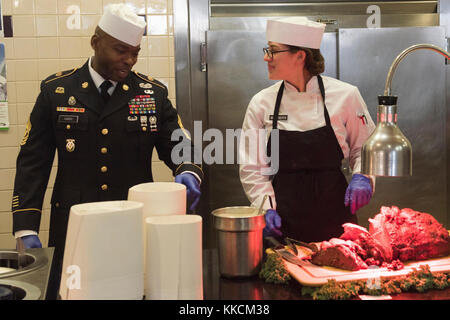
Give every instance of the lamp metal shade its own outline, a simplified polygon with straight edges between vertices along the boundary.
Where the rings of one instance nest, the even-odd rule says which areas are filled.
[[[364,144],[361,151],[362,161],[362,165],[361,172],[368,175],[398,177],[412,175],[412,151],[411,144],[401,131],[397,124],[397,105],[378,105],[378,122],[374,131]],[[396,98],[392,100],[396,102]]]

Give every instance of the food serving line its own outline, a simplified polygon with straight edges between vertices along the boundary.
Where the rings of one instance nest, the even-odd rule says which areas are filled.
[[[304,285],[292,278],[287,284],[276,284],[266,282],[257,275],[251,277],[239,278],[225,278],[220,275],[218,255],[217,249],[207,249],[203,251],[203,287],[205,300],[312,300],[313,298],[308,295],[302,295],[302,289]],[[412,291],[388,296],[382,296],[381,299],[404,300],[446,300],[450,299],[450,288],[442,290],[431,290],[421,293]],[[371,297],[363,296],[351,298],[355,300],[372,298],[376,299],[381,297],[373,296]]]

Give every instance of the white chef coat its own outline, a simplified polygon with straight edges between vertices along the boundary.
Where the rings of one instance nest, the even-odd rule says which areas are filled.
[[[357,87],[333,78],[322,76],[325,90],[325,101],[331,124],[343,153],[345,159],[349,159],[350,166],[355,174],[361,171],[361,148],[363,144],[374,130],[375,125],[371,118],[366,105]],[[313,76],[306,85],[306,92],[300,92],[292,85],[285,81],[285,87],[280,106],[280,117],[278,121],[278,129],[290,131],[307,131],[317,129],[325,126],[324,108],[317,77]],[[266,146],[272,127],[272,120],[269,116],[273,116],[278,91],[282,82],[282,80],[257,93],[251,100],[247,109],[242,128],[244,132],[250,129],[265,129],[267,133],[266,140]],[[246,194],[253,206],[258,207],[266,194],[272,197],[274,209],[276,207],[276,201],[273,188],[269,176],[261,174],[262,168],[268,168],[269,164],[259,163],[240,163],[240,179]],[[240,159],[248,159],[247,149],[239,147]],[[270,204],[266,201],[263,208],[270,209]],[[282,119],[287,116],[287,120]]]

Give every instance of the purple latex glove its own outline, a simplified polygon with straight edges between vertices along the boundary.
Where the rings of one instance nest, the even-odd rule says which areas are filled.
[[[200,200],[201,193],[200,188],[200,184],[198,180],[193,174],[188,173],[184,173],[176,176],[175,177],[175,182],[180,183],[185,185],[187,189],[187,196],[188,204],[190,204],[189,210],[194,211],[197,205]]]
[[[368,204],[372,196],[372,189],[371,182],[369,178],[361,174],[354,174],[350,183],[347,188],[345,195],[345,206],[350,206],[352,214],[355,214],[357,210],[364,206]]]
[[[266,237],[271,236],[276,237],[280,237],[282,236],[282,232],[280,231],[281,225],[281,218],[277,212],[273,209],[269,209],[266,211],[265,218],[266,226],[263,231],[263,236]]]
[[[38,236],[34,235],[27,235],[29,236],[25,236],[21,237],[22,240],[24,244],[25,249],[34,248],[42,248],[42,245]]]

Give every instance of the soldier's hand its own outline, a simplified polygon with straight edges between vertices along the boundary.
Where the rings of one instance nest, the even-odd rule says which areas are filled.
[[[21,237],[22,240],[24,244],[25,249],[34,248],[42,248],[42,245],[40,240],[38,236],[34,235],[27,235],[29,236],[25,236]]]
[[[192,212],[195,208],[200,200],[201,193],[200,188],[200,184],[197,178],[192,174],[186,172],[181,174],[180,174],[175,177],[175,182],[180,183],[185,185],[187,189],[187,196],[188,204],[190,204],[189,208]]]

